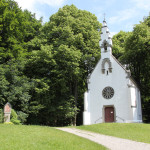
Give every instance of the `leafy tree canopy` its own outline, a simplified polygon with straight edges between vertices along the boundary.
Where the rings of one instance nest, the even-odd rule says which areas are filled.
[[[6,62],[11,59],[21,57],[26,54],[27,49],[26,48],[26,42],[30,41],[32,39],[38,34],[39,34],[39,29],[41,26],[41,20],[37,20],[35,19],[35,15],[33,15],[28,11],[27,10],[23,11],[19,8],[17,3],[15,1],[11,0],[1,0],[0,3],[0,63],[2,63]]]
[[[131,33],[132,32],[128,32],[120,31],[118,34],[114,35],[112,41],[113,39],[113,55],[118,59],[121,61],[121,57],[125,52],[125,44],[126,40]]]
[[[96,16],[89,12],[77,9],[74,5],[69,6],[67,5],[62,8],[55,14],[50,17],[50,21],[45,24],[41,29],[40,35],[35,38],[28,43],[31,50],[35,50],[31,54],[31,56],[26,66],[26,70],[25,71],[27,76],[34,77],[40,81],[42,85],[43,84],[47,85],[48,89],[43,96],[40,96],[45,106],[45,110],[41,114],[47,111],[48,116],[53,116],[48,118],[44,115],[43,119],[48,123],[57,125],[61,124],[76,124],[76,118],[79,108],[81,113],[82,100],[84,91],[86,87],[86,78],[88,73],[90,72],[100,56],[100,51],[99,44],[100,35],[98,29],[101,28],[101,24],[97,20]],[[29,69],[32,68],[33,72]]]

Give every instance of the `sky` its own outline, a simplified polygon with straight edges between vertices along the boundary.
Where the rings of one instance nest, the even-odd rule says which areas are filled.
[[[150,12],[150,0],[15,0],[23,10],[27,9],[33,13],[35,13],[38,20],[41,17],[43,17],[43,22],[48,22],[51,15],[55,13],[61,8],[66,5],[69,5],[74,4],[77,8],[82,10],[86,10],[96,15],[98,19],[99,22],[102,23],[104,19],[104,15],[105,13],[105,18],[110,31],[113,36],[115,34],[122,30],[128,32],[128,31],[132,31],[135,24],[137,24],[141,21],[143,21],[143,18],[148,16]]]

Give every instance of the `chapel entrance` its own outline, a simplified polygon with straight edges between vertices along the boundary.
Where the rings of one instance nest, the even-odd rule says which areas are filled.
[[[109,107],[105,107],[105,122],[114,122],[114,107],[110,106]]]

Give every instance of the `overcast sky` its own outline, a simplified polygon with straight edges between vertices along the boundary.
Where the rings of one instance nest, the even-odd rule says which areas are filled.
[[[139,21],[142,21],[144,16],[148,16],[150,11],[150,0],[15,0],[19,5],[22,9],[27,9],[33,13],[36,13],[37,18],[43,17],[43,21],[45,22],[49,21],[49,17],[53,14],[57,12],[59,8],[61,8],[65,5],[69,5],[74,4],[78,9],[85,10],[89,11],[97,16],[98,20],[102,23],[102,22],[104,18],[104,12],[106,15],[106,19],[109,29],[112,34],[118,33],[120,30],[127,31],[132,31],[134,25],[139,23]]]

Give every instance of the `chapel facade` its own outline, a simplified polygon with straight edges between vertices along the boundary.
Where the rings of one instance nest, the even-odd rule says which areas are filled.
[[[85,125],[89,125],[98,123],[111,122],[125,123],[136,122],[142,122],[142,117],[141,102],[140,91],[138,86],[132,77],[130,71],[120,64],[118,60],[112,55],[112,41],[106,21],[104,19],[102,28],[101,39],[99,43],[101,50],[101,57],[95,68],[92,72],[88,78],[88,89],[84,94],[84,101],[83,124]]]

